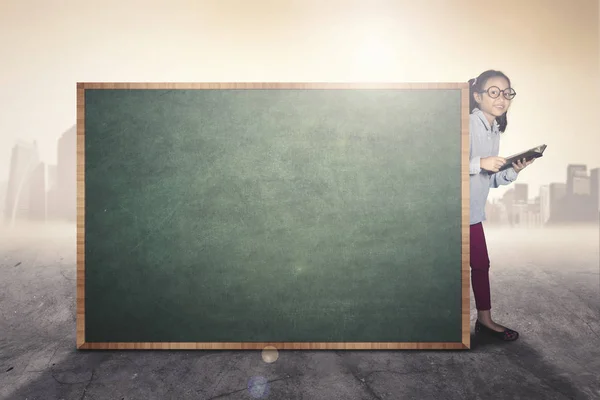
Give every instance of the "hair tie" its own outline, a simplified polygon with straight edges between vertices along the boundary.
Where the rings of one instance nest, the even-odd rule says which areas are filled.
[[[477,81],[477,78],[474,78],[472,84],[474,87]]]

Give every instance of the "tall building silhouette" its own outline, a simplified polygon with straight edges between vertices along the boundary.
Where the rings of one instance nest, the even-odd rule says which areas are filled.
[[[63,133],[58,142],[57,167],[56,172],[56,177],[58,197],[56,201],[58,205],[58,213],[61,219],[72,221],[76,221],[76,129],[75,125]]]
[[[57,166],[55,165],[48,165],[47,168],[47,174],[48,190],[49,190],[57,185]]]
[[[555,222],[565,222],[565,205],[567,190],[567,185],[564,183],[551,183],[549,186],[549,217],[550,221]]]
[[[528,185],[524,183],[515,183],[514,186],[514,201],[517,203],[527,203],[528,201]]]
[[[52,220],[60,219],[59,201],[59,197],[57,183],[57,165],[48,165],[47,170],[47,192],[46,196],[47,200],[47,219]]]
[[[512,226],[514,222],[514,218],[515,191],[514,187],[507,190],[502,197],[501,201],[505,208],[506,216],[506,222]]]
[[[0,182],[0,215],[5,215],[6,195],[8,184],[9,183],[5,181],[1,181],[3,182]]]
[[[591,194],[591,183],[587,171],[587,166],[580,164],[572,165],[567,166],[567,192],[566,197],[567,201],[567,219],[572,222],[595,222],[598,218],[598,214],[594,206]]]
[[[47,213],[46,190],[46,168],[45,163],[41,162],[33,169],[29,182],[29,219],[36,221],[45,221]]]
[[[587,171],[576,170],[573,174],[572,181],[572,190],[571,195],[590,195],[590,178],[587,174]]]
[[[4,214],[6,223],[13,225],[18,220],[28,219],[29,217],[31,203],[30,198],[32,173],[39,163],[39,156],[36,142],[30,143],[20,140],[14,146],[12,151],[9,172],[9,178],[7,186]]]
[[[529,226],[536,227],[540,226],[542,224],[541,217],[541,200],[540,196],[536,196],[533,201],[528,203],[528,214],[527,214]]]
[[[600,168],[590,169],[590,188],[591,196],[593,207],[596,212],[600,212]]]
[[[567,180],[566,189],[568,197],[574,193],[574,184],[576,181],[581,182],[581,180],[575,177],[581,177],[587,174],[587,166],[582,164],[571,164],[567,166]],[[582,186],[579,182],[578,188]]]
[[[550,196],[549,185],[542,185],[540,188],[540,196],[539,194],[540,202],[540,214],[541,224],[547,224],[550,219],[551,212],[550,211]]]

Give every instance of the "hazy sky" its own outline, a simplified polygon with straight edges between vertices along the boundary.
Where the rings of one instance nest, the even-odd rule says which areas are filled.
[[[0,181],[7,180],[10,151],[16,139],[38,140],[43,161],[56,163],[56,141],[76,120],[76,81],[346,81],[463,82],[489,68],[500,69],[509,75],[518,94],[509,113],[509,127],[501,142],[501,155],[509,155],[545,142],[548,146],[546,155],[521,174],[519,182],[530,183],[535,193],[539,184],[565,180],[567,163],[587,163],[589,168],[600,167],[600,131],[594,117],[600,112],[598,93],[600,89],[598,0],[505,0],[499,3],[468,0],[376,1],[286,0],[144,1],[91,1],[1,0],[0,9]]]

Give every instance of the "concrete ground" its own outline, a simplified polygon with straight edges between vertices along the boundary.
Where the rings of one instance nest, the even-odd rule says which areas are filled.
[[[410,399],[600,399],[600,270],[598,229],[582,228],[539,230],[487,229],[491,261],[492,315],[497,321],[520,331],[522,337],[515,343],[501,343],[472,337],[472,350],[461,351],[280,351],[275,362],[264,362],[260,351],[77,351],[75,345],[75,226],[56,226],[50,228],[32,227],[0,231],[0,399],[82,400],[213,399],[325,399],[329,400]],[[476,315],[472,298],[471,318],[474,323]]]

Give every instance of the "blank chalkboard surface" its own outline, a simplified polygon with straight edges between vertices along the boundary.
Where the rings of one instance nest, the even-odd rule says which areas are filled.
[[[279,349],[469,349],[469,264],[468,85],[460,83],[437,84],[197,83],[77,83],[78,190],[77,348],[82,349],[260,349],[269,344]]]

